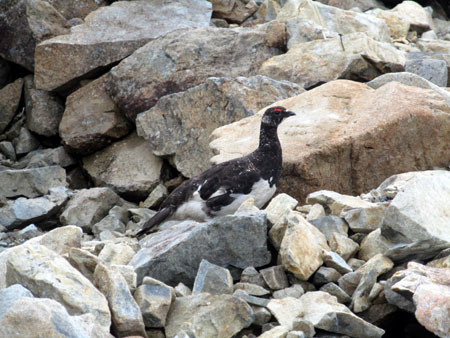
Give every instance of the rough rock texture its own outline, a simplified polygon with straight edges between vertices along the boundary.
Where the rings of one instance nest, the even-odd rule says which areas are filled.
[[[450,139],[450,128],[449,121],[450,107],[445,99],[433,91],[405,86],[395,82],[391,82],[374,91],[365,85],[345,80],[338,80],[326,84],[295,97],[275,103],[296,112],[298,116],[291,118],[279,127],[278,132],[283,150],[283,166],[284,172],[280,183],[279,192],[285,192],[303,202],[308,193],[324,188],[331,189],[342,193],[355,194],[367,191],[377,186],[387,177],[399,172],[424,169],[434,166],[447,166],[450,144],[444,141]],[[217,163],[249,153],[257,147],[259,127],[262,110],[256,115],[227,126],[220,127],[213,132],[214,141],[210,145],[219,154],[211,160]]]
[[[304,91],[300,86],[286,81],[276,81],[264,76],[255,76],[249,78],[239,77],[234,79],[228,78],[209,78],[203,83],[186,91],[162,97],[153,108],[139,115],[136,120],[138,134],[148,140],[158,156],[171,156],[171,160],[176,168],[186,177],[191,177],[202,172],[210,167],[209,159],[214,155],[209,147],[209,135],[215,128],[252,115],[264,107],[276,101],[299,94]],[[186,109],[186,103],[189,103],[189,109]]]
[[[285,54],[273,57],[262,64],[260,73],[276,79],[288,80],[307,88],[326,82],[338,79],[370,80],[383,73],[402,70],[406,61],[405,53],[398,50],[389,44],[377,41],[362,33],[350,33],[337,38],[315,40],[295,45]]]
[[[106,7],[99,8],[86,17],[83,24],[72,27],[70,34],[62,35],[45,41],[37,46],[35,58],[36,65],[35,74],[36,85],[38,89],[53,90],[69,85],[75,80],[92,72],[108,66],[126,57],[149,41],[172,30],[190,27],[204,27],[209,25],[211,13],[211,4],[205,1],[191,0],[185,0],[176,2],[162,0],[153,2],[140,1],[118,2]]]
[[[113,144],[106,148],[87,157],[83,158],[83,166],[93,181],[96,186],[106,186],[111,188],[119,194],[130,199],[144,199],[148,194],[159,182],[162,165],[162,160],[152,154],[152,148],[147,141],[133,133],[122,140]]]
[[[3,2],[1,6],[0,19],[0,30],[2,33],[2,38],[0,44],[0,56],[6,59],[22,66],[31,71],[34,69],[34,54],[36,44],[44,40],[57,35],[68,33],[68,25],[65,19],[49,2],[41,0],[28,1],[24,0]]]
[[[267,47],[265,41],[265,27],[253,28],[240,28],[226,29],[209,27],[172,32],[150,42],[111,70],[109,74],[108,91],[120,108],[130,119],[134,120],[137,114],[151,108],[160,97],[187,89],[203,82],[206,78],[214,76],[223,77],[251,76],[255,75],[261,63],[272,56],[280,54],[280,49]]]
[[[3,182],[0,186],[0,196],[7,197],[6,198],[24,196],[30,198],[46,195],[51,187],[52,188],[62,186],[67,186],[66,177],[66,173],[64,169],[58,166],[52,166],[48,167],[27,169],[9,170],[0,171],[0,182]]]
[[[420,33],[430,30],[433,26],[432,19],[430,13],[424,8],[416,2],[412,1],[403,1],[403,2],[394,7],[391,12],[398,13],[406,20],[410,23],[411,29],[416,31]]]
[[[129,264],[133,266],[138,276],[138,284],[147,275],[157,279],[170,285],[175,285],[181,282],[189,286],[192,285],[199,265],[203,258],[214,264],[225,267],[230,265],[242,268],[249,266],[262,266],[270,262],[270,254],[267,248],[267,229],[266,218],[264,214],[259,214],[255,216],[234,215],[219,217],[207,223],[183,222],[168,229],[149,236],[140,243],[142,248],[134,257]],[[190,254],[185,254],[187,249]]]
[[[202,294],[200,295],[177,298],[173,304],[168,316],[165,330],[166,336],[172,338],[180,331],[185,330],[192,333],[198,338],[205,338],[214,337],[223,338],[232,336],[251,324],[253,320],[253,312],[249,305],[244,301],[237,297],[226,295],[215,295]]]
[[[15,81],[7,85],[0,90],[0,133],[4,131],[11,121],[16,113],[20,102],[24,80],[20,78]]]
[[[231,294],[233,291],[233,280],[229,270],[208,262],[207,260],[203,259],[200,263],[196,278],[195,279],[192,291],[193,296],[203,292],[206,292],[213,295],[226,294]]]
[[[93,11],[100,7],[108,4],[107,0],[78,0],[74,1],[54,0],[45,0],[49,3],[56,9],[68,20],[74,18],[83,18]]]
[[[109,329],[111,317],[106,299],[84,276],[69,264],[66,260],[56,253],[42,245],[29,245],[18,248],[14,251],[14,255],[9,255],[7,264],[6,279],[9,286],[18,283],[24,286],[28,289],[35,295],[39,297],[49,297],[61,303],[67,310],[71,314],[82,314],[89,313],[93,314],[100,325]]]
[[[386,251],[386,255],[395,260],[414,257],[425,259],[432,257],[445,248],[450,247],[450,228],[446,225],[450,224],[450,215],[447,207],[450,203],[450,172],[442,170],[407,173],[395,176],[384,182],[381,186],[393,185],[399,188],[397,193],[387,209],[382,231],[382,235],[398,245]]]
[[[51,299],[45,298],[38,298],[22,297],[16,301],[0,319],[0,336],[5,337],[65,337],[82,338],[86,337],[101,338],[112,338],[113,336],[109,334],[109,329],[100,326],[96,321],[92,314],[87,314],[75,316],[71,316],[66,309],[59,303]]]
[[[225,19],[230,22],[237,23],[241,23],[250,16],[258,10],[258,6],[255,1],[251,0],[250,1],[240,0],[225,1],[217,0],[212,0],[213,8],[213,18]]]

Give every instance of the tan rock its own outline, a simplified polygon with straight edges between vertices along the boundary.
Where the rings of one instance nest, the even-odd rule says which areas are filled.
[[[450,139],[449,106],[445,98],[434,91],[402,85],[395,82],[391,82],[375,90],[362,84],[349,81],[337,80],[326,84],[295,97],[273,103],[297,112],[297,117],[291,118],[279,127],[278,132],[283,150],[283,166],[285,170],[278,191],[286,193],[302,202],[309,193],[322,189],[329,189],[344,194],[360,194],[378,186],[382,181],[395,173],[423,169],[432,166],[443,167],[447,165],[450,144],[443,141]],[[218,154],[211,160],[217,163],[249,153],[257,147],[260,120],[263,110],[254,116],[217,129],[213,133],[213,139],[211,146]],[[408,144],[416,144],[412,149]],[[389,156],[385,155],[389,148]]]
[[[24,78],[20,78],[15,81],[7,85],[0,90],[0,133],[4,131],[11,121],[15,115],[17,111],[20,101],[22,94],[22,89],[24,81]]]
[[[279,252],[280,260],[285,269],[293,274],[298,278],[302,280],[306,280],[323,264],[322,255],[322,249],[330,250],[327,244],[325,236],[319,230],[304,219],[300,213],[293,211],[288,217],[288,223],[285,235],[284,235]]]
[[[213,17],[216,18],[226,19],[227,21],[240,24],[258,10],[258,5],[252,0],[247,1],[237,0],[229,1],[231,0],[212,0],[213,8]]]
[[[291,329],[296,318],[304,315],[304,310],[301,303],[298,298],[287,297],[282,299],[271,299],[268,304],[267,307],[280,324],[286,327],[290,330]]]
[[[440,52],[444,53],[448,53],[450,46],[450,41],[446,40],[434,40],[418,39],[417,44],[421,51],[425,52],[438,53]]]
[[[74,1],[54,0],[45,0],[49,3],[56,9],[68,20],[74,18],[83,18],[93,11],[102,6],[107,6],[109,3],[105,0],[78,0]]]
[[[127,134],[132,126],[122,114],[106,92],[104,87],[106,78],[102,76],[79,89],[67,97],[66,106],[59,128],[59,133],[65,146],[73,152],[76,152],[84,155],[103,148],[111,142],[119,139]]]
[[[392,11],[378,9],[374,9],[365,13],[370,14],[375,16],[380,19],[384,20],[390,30],[390,34],[393,39],[405,39],[407,35],[410,28],[410,22],[403,17],[400,13]]]
[[[403,1],[403,2],[394,7],[391,11],[399,14],[403,18],[410,23],[411,29],[421,33],[432,29],[433,25],[432,19],[430,13],[424,8],[415,1]]]
[[[341,234],[334,232],[329,243],[331,250],[339,254],[346,262],[350,258],[354,256],[359,249],[359,245],[355,242],[349,238]]]
[[[378,254],[384,254],[389,247],[393,245],[393,243],[386,239],[381,233],[381,229],[377,229],[368,234],[362,241],[360,245],[360,249],[358,253],[358,258],[366,261]]]
[[[325,21],[321,16],[318,10],[316,5],[313,1],[309,0],[287,0],[278,13],[276,20],[282,22],[284,22],[291,18],[295,18],[299,17],[303,19],[310,20],[321,26],[325,26]]]
[[[367,274],[371,271],[375,269],[377,277],[380,275],[389,271],[393,268],[394,264],[393,263],[388,257],[384,256],[381,254],[377,254],[371,258],[364,264],[355,271],[358,273],[363,274]]]

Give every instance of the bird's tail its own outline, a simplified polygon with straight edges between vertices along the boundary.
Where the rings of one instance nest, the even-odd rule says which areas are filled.
[[[174,209],[169,207],[166,207],[157,212],[154,216],[147,221],[145,223],[141,229],[136,233],[135,237],[140,237],[144,235],[150,231],[150,229],[157,225],[158,225],[169,217],[174,213]]]

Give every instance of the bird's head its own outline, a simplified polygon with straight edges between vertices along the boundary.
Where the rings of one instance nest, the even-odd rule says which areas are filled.
[[[276,127],[286,118],[296,115],[295,113],[290,111],[283,107],[279,106],[275,106],[275,107],[268,108],[265,112],[262,118],[262,124],[269,125],[275,127]]]

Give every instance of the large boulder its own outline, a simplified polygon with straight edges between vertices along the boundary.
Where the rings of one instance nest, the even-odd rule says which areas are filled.
[[[431,90],[405,86],[396,82],[391,82],[375,90],[363,84],[338,79],[295,97],[273,103],[285,107],[297,113],[297,117],[292,117],[278,128],[278,132],[283,150],[283,173],[279,188],[281,192],[285,192],[303,202],[308,193],[322,189],[328,189],[346,194],[360,194],[378,186],[383,180],[396,173],[429,168],[435,166],[443,167],[447,165],[450,152],[450,145],[447,141],[450,137],[450,107],[445,98]],[[213,133],[214,141],[210,144],[218,154],[212,160],[217,163],[250,153],[257,147],[260,121],[263,110],[254,116],[217,129]]]
[[[260,69],[260,73],[279,80],[288,80],[307,88],[325,82],[337,79],[371,80],[383,73],[403,70],[406,60],[406,54],[398,50],[389,43],[377,41],[362,33],[352,33],[338,37],[327,39],[319,39],[294,45],[287,53],[273,57],[263,63]]]
[[[278,100],[296,95],[304,91],[299,85],[285,81],[277,81],[261,75],[248,78],[240,77],[234,79],[228,78],[209,78],[202,84],[182,92],[169,95],[162,97],[153,108],[138,115],[136,122],[137,130],[139,135],[149,140],[155,154],[166,157],[171,156],[175,166],[185,177],[191,177],[202,172],[210,167],[209,159],[214,155],[209,147],[209,137],[211,132],[218,127],[252,115],[264,107]],[[186,110],[186,101],[191,105]]]
[[[266,25],[255,28],[237,28],[229,29],[208,27],[172,32],[150,42],[127,58],[110,71],[107,89],[110,95],[120,108],[130,119],[134,120],[137,114],[154,106],[160,97],[187,89],[203,82],[210,76],[225,77],[250,76],[255,75],[262,62],[271,57],[282,53],[281,49],[266,46]]]
[[[108,147],[87,157],[83,158],[83,166],[94,182],[96,186],[105,186],[110,187],[119,194],[134,200],[143,200],[148,194],[159,182],[162,165],[162,160],[152,153],[152,148],[147,141],[133,133],[121,141],[114,143]]]
[[[31,1],[25,0],[17,0],[13,1],[3,1],[0,5],[0,30],[2,33],[0,40],[0,56],[10,61],[20,65],[32,72],[34,68],[34,58],[35,48],[37,44],[46,39],[69,32],[66,20],[49,2],[42,0],[35,0]]]
[[[106,7],[101,7],[87,16],[83,24],[72,27],[69,34],[63,35],[44,41],[36,47],[35,60],[36,64],[35,75],[36,85],[39,89],[50,90],[60,89],[71,85],[80,78],[110,65],[126,57],[149,41],[172,30],[190,27],[204,27],[209,25],[211,14],[211,4],[203,0],[185,0],[179,1],[162,0],[158,1],[120,1]]]

